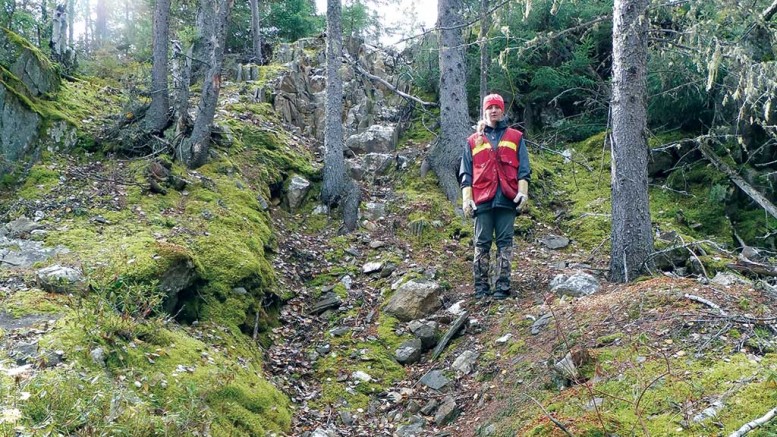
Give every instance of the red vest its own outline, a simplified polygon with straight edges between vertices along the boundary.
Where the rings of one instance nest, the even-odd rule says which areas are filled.
[[[523,134],[519,131],[511,128],[507,128],[496,148],[492,146],[484,134],[476,133],[469,137],[468,141],[472,155],[473,171],[473,180],[472,185],[474,202],[478,204],[492,200],[495,196],[497,191],[497,183],[501,187],[502,193],[510,200],[514,199],[518,192],[518,183],[517,174],[519,166],[518,149]]]

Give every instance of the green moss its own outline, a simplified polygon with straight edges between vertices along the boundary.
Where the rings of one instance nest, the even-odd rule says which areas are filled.
[[[3,27],[2,30],[4,33],[6,38],[13,44],[26,51],[30,52],[36,59],[39,64],[45,69],[52,70],[56,70],[57,66],[49,60],[47,56],[41,52],[41,50],[35,46],[29,41],[20,35],[12,31],[8,28]]]
[[[510,342],[507,349],[506,353],[510,356],[516,356],[520,354],[525,351],[526,343],[525,341],[518,339],[520,340],[515,340]]]
[[[615,333],[602,336],[596,339],[596,344],[599,346],[609,345],[617,342],[623,337],[623,333],[617,332],[619,333]]]
[[[298,173],[310,179],[319,178],[317,169],[313,167],[314,160],[305,146],[292,140],[288,132],[284,130],[263,128],[261,126],[266,118],[270,118],[271,108],[269,104],[253,103],[239,103],[231,106],[232,110],[240,113],[242,117],[223,121],[232,131],[235,143],[232,147],[241,152],[242,157],[240,167],[242,172],[247,178],[259,182],[263,185],[269,185],[283,180],[285,176],[291,173]]]
[[[755,375],[757,379],[766,380],[769,366],[777,364],[774,356],[768,355],[759,363],[740,353],[732,354],[729,360],[692,360],[676,355],[669,358],[651,355],[651,349],[611,348],[596,351],[598,379],[588,388],[579,385],[558,393],[546,391],[537,394],[537,398],[545,398],[546,409],[553,412],[554,417],[563,423],[573,423],[578,435],[606,430],[601,427],[603,419],[607,431],[638,429],[650,435],[677,435],[680,419],[685,416],[693,416],[709,406],[708,400],[735,393],[731,398],[724,398],[725,406],[714,420],[723,424],[724,436],[737,429],[745,418],[759,416],[756,411],[767,411],[773,403],[773,394],[757,383],[748,385],[739,390],[731,390],[742,375]],[[551,428],[525,423],[521,435],[545,435]],[[711,419],[691,426],[681,435],[704,434],[712,424]],[[597,413],[590,408],[591,390],[604,401]],[[634,359],[641,354],[647,359],[640,363]],[[613,378],[603,378],[605,374],[619,375]]]
[[[191,333],[158,320],[139,322],[120,317],[92,299],[71,309],[39,343],[42,350],[67,350],[68,369],[55,368],[37,375],[23,387],[33,395],[22,410],[24,426],[39,426],[43,423],[43,429],[70,433],[86,424],[101,430],[111,430],[122,435],[122,430],[140,430],[125,435],[153,435],[164,431],[187,436],[210,428],[213,435],[264,435],[265,431],[284,432],[290,427],[289,401],[263,378],[260,353],[246,337],[235,331],[215,325],[204,325],[202,331]],[[102,368],[93,361],[91,351],[98,347],[104,350],[106,367]],[[196,340],[192,334],[209,341]],[[59,420],[46,421],[48,416]]]
[[[35,289],[25,291],[19,291],[12,293],[0,303],[0,310],[6,312],[14,318],[19,318],[25,316],[43,314],[56,314],[60,312],[63,305],[67,304],[71,299],[66,296],[48,293]]]
[[[777,219],[766,215],[762,209],[755,209],[751,210],[739,210],[732,216],[732,220],[736,222],[737,231],[741,238],[748,244],[758,247],[763,247],[764,237],[772,231],[777,228]]]
[[[43,164],[36,164],[29,171],[23,185],[18,192],[19,196],[26,199],[33,199],[40,198],[41,193],[44,193],[51,189],[59,183],[60,173]]]
[[[611,231],[610,226],[611,202],[610,193],[609,152],[602,159],[602,146],[605,134],[601,133],[581,142],[570,146],[575,161],[588,165],[589,169],[585,169],[581,165],[571,162],[565,164],[560,162],[555,158],[549,158],[556,166],[559,177],[557,181],[558,186],[566,187],[565,194],[570,197],[568,201],[558,200],[567,207],[567,218],[564,223],[564,229],[575,235],[575,242],[585,249],[590,250],[597,247],[608,240]]]
[[[0,85],[1,85],[12,94],[25,106],[32,111],[42,115],[35,104],[35,99],[29,95],[29,91],[21,80],[0,64]]]
[[[410,242],[413,248],[418,250],[430,247],[439,247],[447,240],[459,237],[465,228],[469,228],[468,221],[455,215],[452,203],[447,199],[438,186],[438,180],[434,173],[429,173],[423,178],[419,178],[419,169],[410,169],[401,174],[397,190],[400,200],[396,203],[398,210],[391,211],[406,217],[407,224],[401,228],[401,237]]]
[[[60,109],[59,105],[56,101],[37,98],[29,94],[26,86],[15,76],[9,71],[0,65],[0,86],[2,86],[13,95],[27,108],[31,111],[39,115],[44,121],[42,127],[48,126],[48,120],[62,120],[72,125],[76,125],[76,120]]]
[[[332,291],[339,297],[342,299],[347,299],[348,297],[348,292],[345,286],[340,282],[338,282]]]
[[[378,321],[377,334],[377,341],[356,341],[346,337],[331,337],[330,342],[332,352],[316,362],[315,370],[318,378],[322,383],[322,397],[314,403],[317,405],[344,408],[351,411],[359,408],[366,409],[371,396],[392,387],[405,376],[404,368],[395,361],[394,352],[403,340],[395,334],[394,330],[398,321],[392,317],[381,314]],[[368,382],[354,382],[350,377],[356,371],[365,372],[374,379]],[[337,382],[339,375],[349,375],[349,381]],[[352,359],[350,351],[359,351],[359,356]],[[346,389],[355,384],[354,390]]]

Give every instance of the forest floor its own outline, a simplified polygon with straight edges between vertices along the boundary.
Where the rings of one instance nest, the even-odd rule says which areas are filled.
[[[537,222],[529,235],[516,235],[512,276],[513,296],[503,301],[473,299],[471,279],[471,238],[445,237],[434,242],[412,241],[407,211],[391,205],[406,200],[391,183],[371,188],[367,200],[387,202],[386,215],[380,220],[365,220],[355,233],[338,237],[336,217],[326,227],[306,227],[307,213],[274,213],[280,250],[274,263],[284,286],[298,292],[282,309],[280,326],[273,331],[274,344],[269,350],[268,370],[296,405],[293,435],[427,435],[432,436],[527,435],[722,435],[767,412],[775,391],[768,381],[776,374],[772,340],[773,298],[768,291],[745,279],[680,278],[666,273],[625,285],[608,283],[604,276],[608,260],[575,248],[575,244],[560,250],[551,250],[540,243],[541,236],[563,234],[558,228]],[[374,353],[393,359],[395,343],[381,326],[388,323],[393,334],[409,336],[407,327],[380,315],[392,282],[412,272],[445,282],[441,309],[428,318],[440,322],[442,335],[455,317],[448,309],[455,305],[468,311],[468,324],[435,361],[427,351],[418,363],[405,366],[399,374],[369,364],[370,374],[383,384],[361,391],[351,371],[379,358],[366,358],[359,348],[368,343],[383,345]],[[601,287],[595,294],[581,298],[561,297],[550,291],[550,282],[556,275],[584,271],[598,277]],[[310,314],[323,289],[327,290],[347,275],[352,281],[340,309],[323,317]],[[388,258],[401,260],[389,278],[360,272],[365,263]],[[454,381],[438,391],[423,386],[418,380],[435,368],[441,370]],[[475,351],[479,357],[472,372],[465,375],[450,368],[463,351]],[[435,408],[447,397],[453,397],[457,408],[452,421],[435,422]],[[571,380],[553,368],[570,351],[579,375]],[[755,400],[746,394],[753,386],[769,391]],[[334,338],[336,328],[346,328],[346,342]],[[544,317],[550,322],[532,333],[536,321]],[[366,405],[358,403],[359,393],[369,395]],[[414,432],[407,427],[418,422],[423,419]],[[444,225],[430,231],[446,233]]]

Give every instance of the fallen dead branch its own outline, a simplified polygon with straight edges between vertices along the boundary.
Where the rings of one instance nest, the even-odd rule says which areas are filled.
[[[728,176],[730,180],[754,201],[760,205],[768,214],[777,219],[777,207],[758,191],[754,188],[741,176],[724,162],[700,139],[698,142],[699,149],[704,157],[712,163],[714,167]]]
[[[736,271],[756,274],[764,276],[777,277],[777,267],[767,264],[753,262],[751,261],[740,260],[735,263],[726,264],[726,267]]]
[[[551,416],[549,412],[535,399],[531,395],[525,394],[526,397],[534,402],[541,409],[548,419],[552,422],[568,436],[574,437],[560,421]]]
[[[767,423],[774,418],[777,413],[777,407],[768,412],[763,416],[748,423],[744,425],[736,431],[732,433],[729,437],[740,437],[745,435],[749,432]]]
[[[721,315],[726,316],[727,314],[720,306],[704,298],[694,295],[689,294],[685,293],[684,297],[690,300],[701,303],[709,307],[719,311]]]

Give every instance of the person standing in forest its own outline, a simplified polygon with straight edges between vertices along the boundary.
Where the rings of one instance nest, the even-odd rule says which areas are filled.
[[[484,119],[478,123],[477,131],[468,138],[462,154],[459,174],[462,192],[462,208],[466,217],[475,217],[475,250],[473,263],[474,285],[474,297],[478,299],[491,295],[495,299],[506,299],[510,294],[510,280],[514,226],[517,213],[525,211],[528,200],[528,183],[531,172],[528,152],[522,133],[508,126],[505,116],[505,107],[503,97],[497,94],[489,94],[483,100]],[[489,273],[491,245],[495,239],[497,249],[495,283],[492,291]]]

